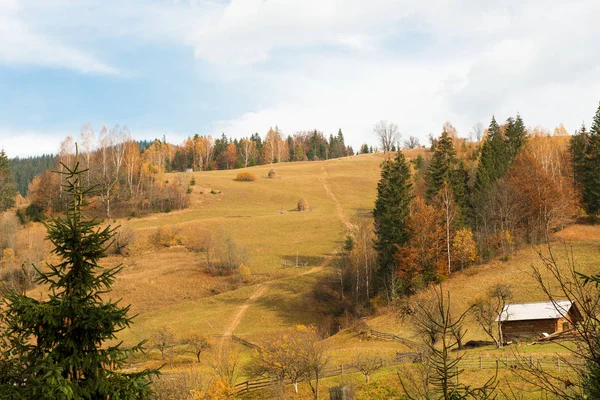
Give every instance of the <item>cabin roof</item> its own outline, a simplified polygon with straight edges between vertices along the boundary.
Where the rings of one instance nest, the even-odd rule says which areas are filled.
[[[509,304],[504,306],[504,308],[496,320],[507,321],[540,320],[541,319],[558,319],[566,316],[573,305],[573,302],[568,300],[555,300],[555,301],[531,303]]]

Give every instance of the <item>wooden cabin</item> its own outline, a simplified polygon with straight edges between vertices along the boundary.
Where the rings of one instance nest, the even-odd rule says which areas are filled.
[[[545,334],[549,335],[565,331],[570,329],[582,319],[582,316],[574,302],[567,300],[554,300],[556,301],[533,303],[509,304],[504,307],[496,321],[500,320],[504,337],[507,339],[540,337]]]

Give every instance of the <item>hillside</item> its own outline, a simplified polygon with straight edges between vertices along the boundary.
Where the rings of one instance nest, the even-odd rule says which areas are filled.
[[[112,222],[134,231],[135,238],[126,257],[112,255],[105,260],[107,265],[124,264],[124,270],[118,277],[111,296],[132,305],[132,313],[137,314],[134,325],[119,336],[128,346],[148,337],[162,327],[169,327],[179,336],[192,331],[214,336],[214,343],[222,343],[221,336],[234,334],[252,341],[260,341],[263,335],[299,325],[318,324],[318,315],[305,304],[313,285],[331,273],[329,268],[333,255],[357,213],[372,210],[383,154],[369,154],[326,161],[275,164],[276,178],[267,179],[270,165],[246,168],[259,178],[253,182],[240,182],[233,180],[240,170],[179,173],[183,181],[195,180],[191,197],[191,206],[184,210],[139,218],[121,219]],[[513,285],[514,301],[539,301],[545,298],[531,278],[530,265],[539,261],[536,251],[544,248],[523,248],[507,261],[497,260],[454,273],[444,283],[444,288],[450,292],[454,306],[462,310],[494,283],[503,282]],[[206,273],[204,252],[198,251],[198,240],[211,231],[217,241],[229,236],[246,249],[250,274],[244,277],[215,276]],[[584,272],[596,272],[600,256],[600,226],[573,225],[554,235],[553,246],[559,258],[564,257],[566,249],[572,250],[579,268]],[[411,349],[400,343],[365,339],[356,333],[345,330],[325,340],[332,363],[345,363],[358,351],[369,351],[386,358]],[[419,341],[408,321],[399,319],[397,311],[382,309],[366,322],[374,329]],[[164,371],[168,374],[186,367],[194,359],[184,354],[173,358]],[[160,228],[170,227],[174,242],[169,246],[157,245],[155,238]],[[472,320],[467,320],[467,340],[487,338]],[[143,362],[148,365],[159,365],[164,362],[155,350]],[[309,203],[310,211],[302,212],[294,211],[301,196]],[[557,352],[561,348],[551,345],[546,347],[526,348],[525,351]],[[248,360],[250,351],[240,346],[242,360]],[[429,154],[424,150],[407,151],[408,159],[420,153]],[[503,353],[487,346],[483,351],[492,354]],[[302,266],[295,268],[296,258]]]

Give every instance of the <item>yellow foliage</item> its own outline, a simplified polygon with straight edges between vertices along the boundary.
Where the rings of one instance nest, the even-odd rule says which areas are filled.
[[[238,173],[235,179],[237,181],[255,181],[257,178],[255,174],[248,172],[242,172]]]
[[[472,232],[470,228],[462,228],[457,231],[453,239],[452,244],[453,257],[458,264],[462,267],[464,267],[476,261],[478,257],[477,252],[476,244],[473,238]]]
[[[244,264],[241,264],[239,268],[239,270],[240,274],[244,277],[249,277],[251,273],[250,267]]]
[[[171,226],[167,225],[161,225],[157,230],[154,237],[154,241],[155,245],[160,246],[168,247],[173,246],[179,243],[179,239],[175,231]]]
[[[2,259],[3,263],[7,263],[15,261],[14,260],[14,250],[11,248],[5,248],[2,253]]]
[[[209,386],[203,390],[192,390],[191,395],[192,400],[214,400],[231,399],[235,397],[235,394],[233,386],[227,382],[221,379],[217,379]]]

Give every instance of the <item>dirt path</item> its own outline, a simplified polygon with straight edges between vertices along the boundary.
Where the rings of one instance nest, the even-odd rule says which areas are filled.
[[[356,226],[350,222],[350,221],[346,216],[343,211],[342,205],[341,204],[335,195],[331,190],[327,181],[327,176],[328,174],[323,165],[322,167],[323,175],[319,178],[323,185],[324,189],[327,194],[333,201],[336,208],[337,214],[338,219],[346,226],[347,230],[352,231],[356,229]]]
[[[265,294],[270,286],[280,280],[290,278],[288,277],[279,278],[259,284],[253,294],[238,308],[233,317],[233,318],[227,327],[224,333],[221,342],[222,346],[232,335],[241,322],[248,309],[253,303]],[[322,270],[331,262],[331,257],[329,257],[319,266],[313,267],[308,270],[295,275],[297,277],[312,274]]]
[[[265,294],[271,285],[279,280],[289,278],[287,277],[280,278],[259,284],[254,292],[238,309],[235,313],[232,320],[227,327],[222,338],[221,345],[232,336],[234,331],[238,327],[250,306],[257,300]],[[327,194],[333,201],[337,212],[337,216],[350,232],[356,228],[345,215],[341,204],[330,188],[327,181],[327,172],[324,167],[322,167],[323,175],[319,178],[323,185],[324,189]],[[332,256],[330,256],[325,259],[321,265],[302,272],[295,276],[303,276],[323,270],[332,260]]]

